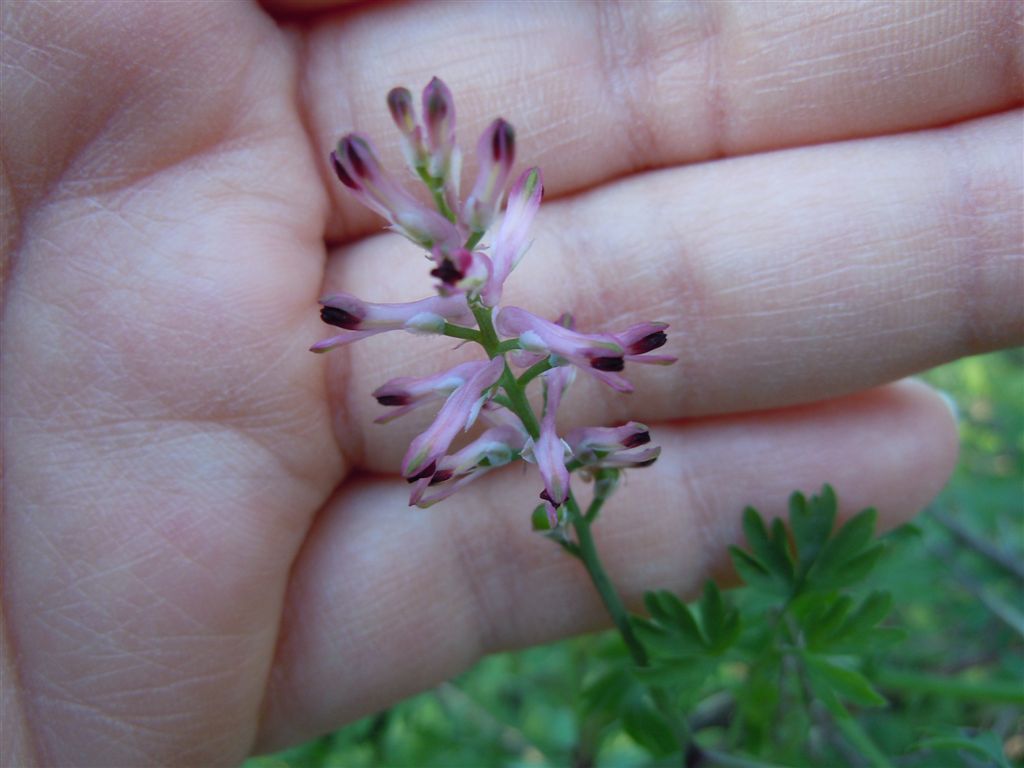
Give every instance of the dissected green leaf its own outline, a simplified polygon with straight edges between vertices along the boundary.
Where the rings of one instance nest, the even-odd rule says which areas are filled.
[[[848,563],[856,559],[871,545],[877,514],[874,509],[865,509],[850,519],[822,548],[819,556],[810,573],[812,579],[828,578],[840,570]]]
[[[671,725],[662,713],[658,711],[646,697],[635,697],[629,703],[623,715],[623,728],[632,739],[655,756],[664,756],[679,751],[680,747]]]
[[[581,695],[582,705],[582,711],[587,715],[600,712],[618,713],[623,709],[627,700],[634,692],[636,683],[627,666],[621,666],[607,670],[584,685]]]
[[[806,652],[802,654],[814,690],[823,700],[825,704],[829,706],[832,694],[839,698],[864,707],[884,706],[888,703],[874,688],[868,680],[858,671],[836,664],[821,656]]]
[[[794,493],[790,499],[789,518],[798,553],[798,565],[801,573],[806,573],[817,558],[828,538],[834,524],[837,506],[835,494],[832,487],[825,485],[820,496],[813,496],[809,503],[802,493]]]
[[[735,642],[740,632],[740,619],[739,612],[731,605],[726,602],[718,586],[713,581],[707,580],[700,604],[700,608],[706,646],[711,653],[720,654]]]
[[[807,646],[813,650],[821,650],[836,636],[855,603],[853,599],[845,594],[834,597],[817,593],[812,609],[807,611],[799,619],[804,631]]]

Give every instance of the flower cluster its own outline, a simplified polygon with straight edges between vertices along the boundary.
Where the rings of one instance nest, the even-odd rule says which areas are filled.
[[[445,498],[492,469],[522,458],[537,465],[544,484],[540,495],[550,528],[564,523],[564,505],[570,497],[570,472],[592,477],[652,463],[659,456],[646,427],[633,421],[617,427],[594,427],[559,433],[556,423],[557,409],[579,368],[620,392],[633,390],[623,373],[626,362],[669,364],[676,358],[648,353],[666,344],[665,323],[643,322],[616,333],[581,333],[567,314],[553,322],[514,306],[499,307],[504,283],[529,247],[529,231],[544,192],[540,169],[528,168],[509,185],[515,156],[515,131],[503,118],[495,119],[477,141],[477,178],[467,198],[460,199],[461,154],[455,142],[455,107],[448,87],[435,77],[423,91],[420,116],[407,88],[394,88],[386,98],[390,113],[401,134],[403,152],[412,175],[425,185],[434,205],[423,203],[385,170],[369,137],[356,133],[345,135],[329,158],[337,176],[362,204],[384,217],[393,229],[424,250],[431,261],[436,294],[410,303],[375,304],[344,293],[322,298],[321,319],[341,332],[312,346],[317,353],[390,330],[443,335],[479,343],[487,358],[464,363],[430,377],[393,379],[373,392],[379,403],[393,410],[377,421],[388,421],[417,408],[440,404],[434,423],[411,443],[401,465],[402,475],[413,485],[410,503],[425,507]],[[539,420],[526,396],[526,386],[539,377],[545,398]],[[452,445],[479,420],[484,426],[478,437],[457,448]]]

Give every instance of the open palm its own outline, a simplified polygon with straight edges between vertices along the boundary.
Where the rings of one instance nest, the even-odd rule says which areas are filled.
[[[582,329],[601,330],[648,318],[668,321],[677,367],[631,373],[638,394],[621,399],[580,381],[566,404],[578,424],[644,419],[666,450],[655,468],[633,473],[597,529],[611,571],[629,597],[653,586],[689,590],[709,573],[724,577],[724,548],[739,537],[738,511],[751,502],[775,511],[791,489],[832,482],[850,507],[877,505],[891,523],[912,513],[942,486],[955,455],[955,432],[943,402],[917,383],[878,386],[948,359],[1021,341],[1021,171],[1019,6],[1007,3],[934,6],[439,4],[288,11],[282,19],[248,3],[9,3],[3,7],[4,485],[3,536],[4,764],[216,764],[313,736],[451,676],[488,651],[534,643],[602,625],[602,610],[579,565],[527,530],[540,481],[513,468],[428,511],[409,510],[397,462],[423,420],[375,427],[372,389],[393,375],[430,372],[472,352],[438,339],[384,337],[319,358],[305,350],[328,332],[317,319],[316,297],[340,288],[374,301],[415,300],[430,290],[424,262],[330,180],[325,157],[340,132],[356,127],[384,140],[388,161],[400,161],[382,98],[390,86],[443,77],[455,93],[464,150],[497,113],[517,125],[521,158],[544,169],[548,192],[529,255],[508,284],[508,300],[549,316],[572,309]]]

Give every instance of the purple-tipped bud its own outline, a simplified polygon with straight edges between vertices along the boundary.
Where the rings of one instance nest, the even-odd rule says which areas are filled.
[[[426,129],[426,149],[429,155],[428,174],[435,178],[446,178],[449,173],[453,153],[455,149],[455,137],[456,115],[454,101],[448,88],[439,78],[434,77],[425,88],[422,96],[424,121]]]
[[[477,157],[479,166],[477,178],[473,189],[466,203],[464,214],[465,223],[473,232],[484,232],[496,216],[514,160],[515,148],[515,136],[513,127],[500,117],[489,125],[478,142]]]
[[[439,245],[449,248],[456,247],[463,239],[456,227],[438,212],[420,202],[392,179],[383,168],[369,139],[359,133],[344,136],[330,159],[340,180],[353,191],[360,202],[388,220],[394,229],[418,245],[429,248]]]
[[[412,95],[407,88],[394,88],[388,95],[387,100],[390,113],[395,124],[401,133],[403,154],[410,169],[414,175],[418,177],[421,170],[426,169],[428,162],[428,153],[424,144],[423,131],[416,119]]]
[[[402,87],[396,87],[390,91],[387,97],[387,101],[390,113],[395,124],[403,134],[411,133],[417,128],[411,91]]]

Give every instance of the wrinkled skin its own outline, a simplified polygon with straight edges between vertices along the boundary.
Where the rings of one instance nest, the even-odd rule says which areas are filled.
[[[540,481],[534,470],[497,472],[429,512],[406,508],[407,486],[394,472],[422,417],[373,426],[380,411],[368,394],[390,376],[425,374],[473,353],[442,339],[383,336],[323,357],[305,351],[331,331],[318,322],[316,297],[340,289],[373,301],[412,300],[428,293],[427,262],[348,199],[325,158],[341,132],[356,128],[376,137],[393,168],[400,156],[383,98],[395,83],[419,89],[436,73],[453,88],[464,152],[496,114],[516,125],[520,161],[544,168],[547,190],[529,254],[508,282],[505,300],[550,317],[571,308],[582,330],[613,331],[644,319],[668,321],[673,368],[628,368],[637,393],[623,398],[582,376],[566,398],[561,424],[648,422],[664,456],[653,468],[632,473],[596,528],[609,570],[630,602],[651,586],[690,592],[709,574],[726,579],[725,546],[740,539],[739,512],[748,503],[777,515],[791,490],[833,482],[847,511],[876,504],[888,525],[908,518],[941,488],[956,458],[955,425],[941,398],[915,382],[887,383],[944,361],[1021,342],[1021,5],[999,1],[962,4],[390,4],[332,8],[328,1],[268,9],[247,2],[4,3],[3,12],[3,754],[3,765],[227,764],[319,734],[455,674],[489,651],[524,646],[608,624],[579,564],[527,530]]]

